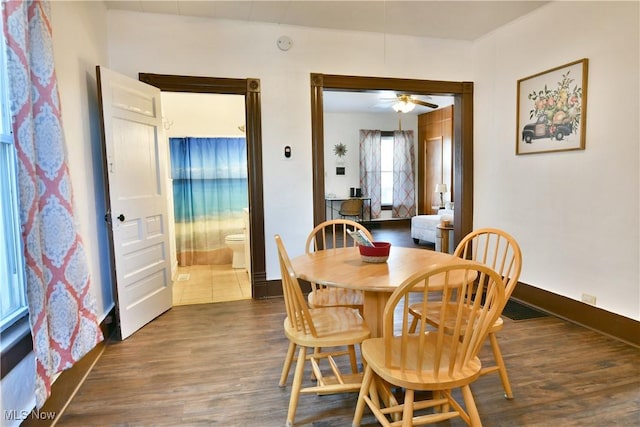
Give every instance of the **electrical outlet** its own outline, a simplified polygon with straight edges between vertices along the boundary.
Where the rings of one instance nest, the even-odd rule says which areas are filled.
[[[583,293],[582,296],[582,302],[595,306],[596,304],[596,297],[593,295]]]

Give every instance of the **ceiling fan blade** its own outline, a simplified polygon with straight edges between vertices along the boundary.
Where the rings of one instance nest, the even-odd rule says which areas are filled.
[[[411,97],[410,102],[420,105],[425,106],[433,109],[437,109],[438,107],[438,105],[424,101],[419,100]]]
[[[399,94],[398,96],[397,94],[397,99],[401,102],[409,102],[418,105],[420,105],[434,109],[438,109],[438,105],[417,99],[415,96],[406,94]]]

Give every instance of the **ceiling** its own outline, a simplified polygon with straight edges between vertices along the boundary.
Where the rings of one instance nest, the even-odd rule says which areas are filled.
[[[544,5],[547,1],[516,0],[484,1],[399,1],[395,0],[377,1],[316,1],[308,0],[286,1],[255,1],[241,0],[231,1],[145,0],[105,1],[107,9],[201,17],[213,19],[235,20],[350,31],[360,31],[413,36],[472,41]],[[393,93],[375,92],[365,93],[325,91],[323,98],[324,110],[330,112],[386,113],[391,112]],[[441,107],[453,104],[453,97],[416,96],[422,100],[437,104]],[[421,114],[432,109],[417,105],[410,114]]]
[[[159,1],[131,0],[127,1],[104,1],[108,9],[116,9],[142,12],[194,16],[217,19],[236,20],[351,31],[360,31],[462,40],[474,40],[540,7],[549,2],[524,0],[508,1],[398,1],[394,0],[380,1],[266,1],[207,1],[169,0]]]

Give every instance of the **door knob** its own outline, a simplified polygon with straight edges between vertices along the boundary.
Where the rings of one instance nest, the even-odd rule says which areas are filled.
[[[119,221],[124,222],[125,220],[125,216],[122,214],[120,214],[117,218]]]

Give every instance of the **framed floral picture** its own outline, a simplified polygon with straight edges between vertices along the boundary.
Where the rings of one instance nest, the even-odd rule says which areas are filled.
[[[587,91],[588,59],[584,58],[519,80],[517,84],[517,108],[516,155],[561,151],[585,150],[585,142]]]

